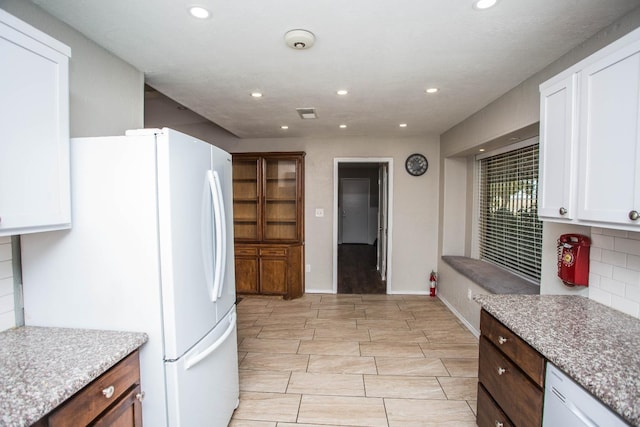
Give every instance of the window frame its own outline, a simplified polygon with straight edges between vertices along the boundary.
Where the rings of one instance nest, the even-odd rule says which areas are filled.
[[[481,194],[480,187],[480,161],[487,158],[492,157],[535,145],[539,145],[539,137],[537,136],[508,145],[486,152],[480,153],[474,156],[473,169],[473,196],[471,258],[480,259],[480,245],[481,241],[480,216],[481,202],[480,198]],[[541,282],[497,263],[487,260],[482,260],[490,263],[495,266],[513,274],[539,286]],[[541,231],[541,245],[542,243],[542,237],[543,231]],[[542,262],[542,254],[540,260]]]

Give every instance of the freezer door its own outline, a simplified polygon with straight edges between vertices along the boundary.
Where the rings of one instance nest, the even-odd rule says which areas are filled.
[[[239,391],[236,322],[235,307],[225,317],[204,339],[177,361],[165,363],[165,372],[167,380],[168,425],[176,427],[207,426],[212,427],[226,427],[239,401]]]
[[[211,299],[211,289],[213,285],[209,272],[213,262],[210,251],[202,249],[210,246],[212,237],[203,224],[211,220],[212,199],[207,176],[211,168],[211,145],[173,130],[163,129],[157,137],[158,210],[161,278],[165,360],[177,359],[211,330],[217,323],[216,303]]]

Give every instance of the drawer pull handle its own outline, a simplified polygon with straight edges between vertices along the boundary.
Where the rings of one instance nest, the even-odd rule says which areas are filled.
[[[504,423],[496,420],[495,423],[495,427],[504,427]]]
[[[136,394],[135,398],[141,402],[144,400],[145,396],[145,392],[143,391],[141,392]]]
[[[112,385],[102,390],[102,394],[108,399],[110,399],[113,395],[115,391],[115,387]]]
[[[498,375],[504,375],[502,374],[506,373],[506,369],[501,367],[498,367],[497,371]]]
[[[498,339],[499,344],[505,344],[508,340],[508,339],[502,336],[499,336]]]

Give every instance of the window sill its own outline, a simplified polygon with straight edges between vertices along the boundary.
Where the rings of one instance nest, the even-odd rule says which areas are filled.
[[[531,283],[526,280],[498,267],[484,261],[460,256],[442,256],[442,260],[455,270],[486,290],[494,294],[539,294],[540,287]]]

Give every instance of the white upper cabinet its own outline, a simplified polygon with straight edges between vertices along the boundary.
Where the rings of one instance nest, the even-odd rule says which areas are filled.
[[[12,235],[66,228],[70,227],[69,128],[69,98],[68,65],[71,53],[68,47],[0,9],[0,105],[0,127],[2,134],[0,145],[0,236]]]
[[[640,226],[640,219],[630,219],[640,213],[640,136],[639,132],[640,116],[640,41],[585,68],[581,73],[580,132],[580,143],[579,147],[580,159],[578,201],[578,217],[585,220]]]
[[[577,79],[575,74],[571,74],[561,81],[548,86],[541,87],[541,106],[539,170],[539,181],[545,184],[540,187],[538,195],[538,212],[541,217],[546,217],[569,220],[575,218],[574,176],[573,172],[576,167],[577,142],[576,121],[576,85]]]
[[[618,40],[541,85],[539,217],[544,220],[638,231],[640,225],[640,28]]]

